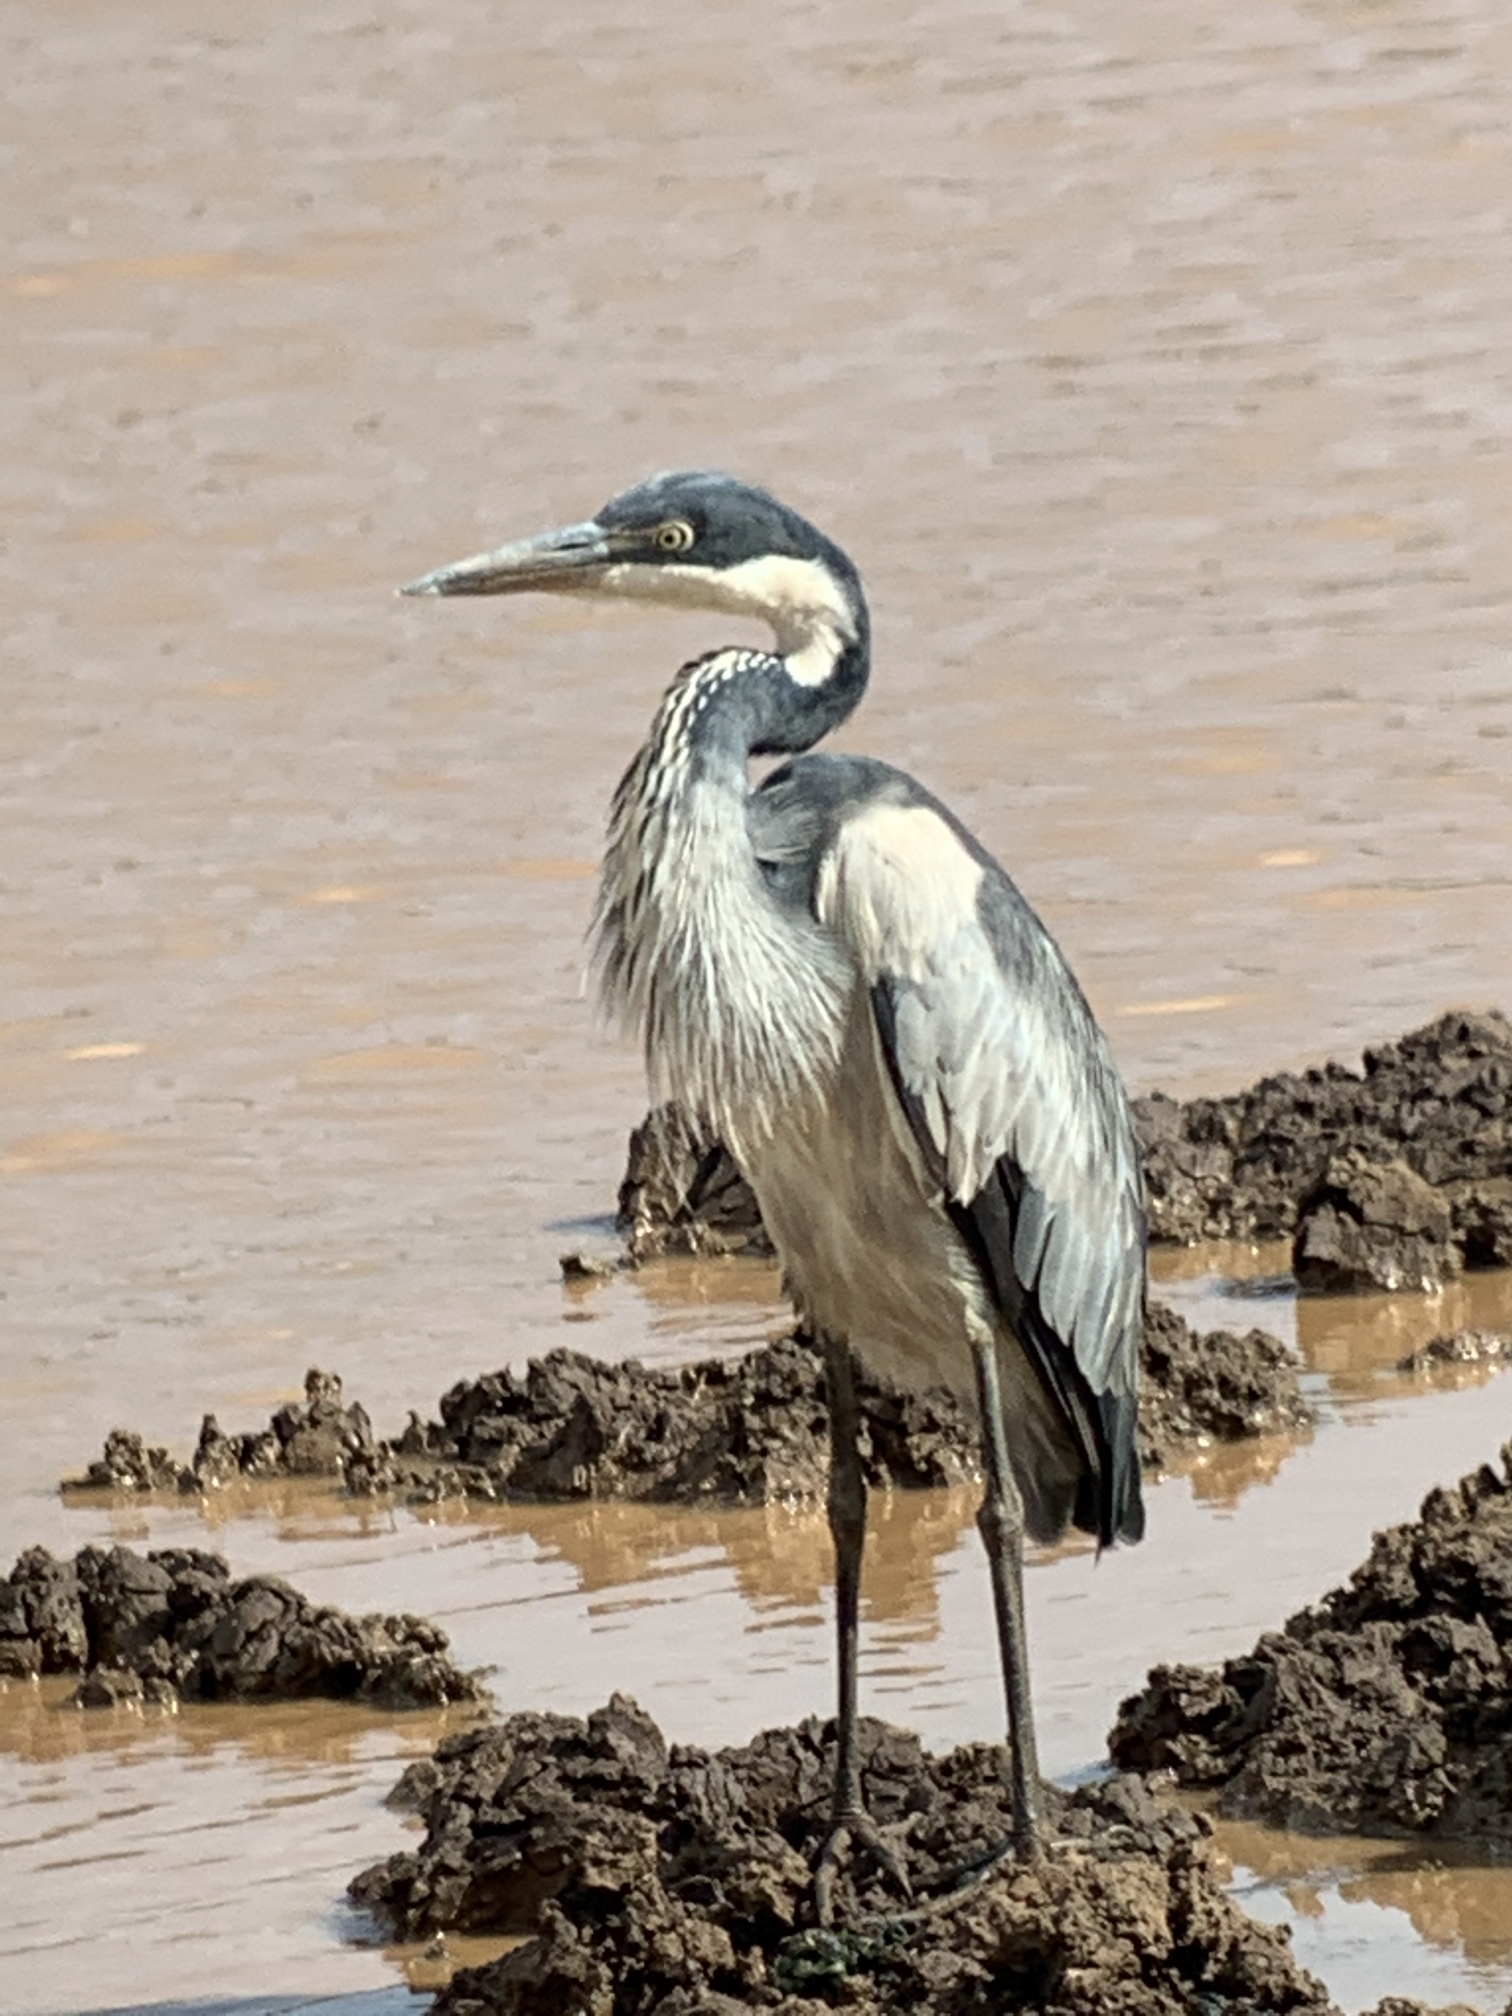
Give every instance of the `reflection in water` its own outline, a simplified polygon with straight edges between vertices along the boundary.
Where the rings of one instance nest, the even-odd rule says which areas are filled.
[[[1512,1269],[1476,1270],[1458,1277],[1433,1294],[1298,1296],[1287,1272],[1290,1250],[1283,1244],[1251,1246],[1233,1241],[1184,1249],[1160,1249],[1151,1256],[1151,1278],[1156,1291],[1198,1328],[1262,1328],[1292,1345],[1316,1381],[1313,1398],[1325,1397],[1345,1410],[1394,1389],[1380,1378],[1434,1337],[1466,1328],[1512,1332]],[[1418,1377],[1426,1385],[1482,1384],[1497,1376],[1491,1365],[1443,1367]]]
[[[66,1705],[75,1683],[65,1675],[36,1681],[0,1683],[0,1752],[34,1765],[90,1756],[110,1757],[170,1748],[179,1756],[206,1761],[227,1750],[241,1759],[270,1765],[351,1767],[393,1747],[393,1731],[401,1730],[405,1750],[429,1748],[449,1731],[475,1721],[481,1711],[464,1705],[392,1716],[336,1701],[301,1701],[277,1706],[189,1704],[174,1712],[131,1705],[104,1711],[82,1711]]]
[[[1197,1501],[1217,1508],[1233,1510],[1243,1493],[1254,1487],[1270,1483],[1297,1449],[1312,1439],[1310,1433],[1295,1435],[1272,1435],[1229,1443],[1217,1443],[1173,1464],[1171,1474],[1186,1479]]]
[[[448,1984],[456,1970],[484,1966],[525,1941],[518,1935],[494,1938],[458,1933],[445,1933],[424,1943],[388,1944],[382,1950],[386,1961],[400,1971],[410,1987],[418,1993],[433,1993]]]
[[[1400,1360],[1438,1335],[1466,1328],[1512,1331],[1512,1269],[1465,1273],[1435,1294],[1298,1299],[1296,1316],[1298,1343],[1310,1366],[1328,1375],[1331,1392],[1341,1401],[1364,1399],[1381,1389],[1373,1375],[1393,1371]],[[1490,1368],[1454,1368],[1446,1383],[1454,1383],[1468,1373],[1472,1383],[1494,1377]]]
[[[1469,1992],[1483,1998],[1486,2009],[1500,2007],[1512,1985],[1512,1860],[1495,1860],[1453,1843],[1425,1846],[1397,1841],[1321,1839],[1271,1829],[1252,1822],[1216,1820],[1217,1844],[1233,1864],[1236,1891],[1251,1914],[1291,1925],[1300,1960],[1310,1966],[1327,1954],[1331,1989],[1347,2009],[1377,1998],[1384,1954],[1390,1952],[1395,1992],[1437,2001]]]
[[[820,1614],[833,1582],[832,1544],[824,1511],[819,1506],[729,1509],[595,1502],[556,1506],[428,1507],[426,1516],[479,1531],[528,1535],[544,1561],[570,1564],[576,1588],[589,1597],[608,1590],[642,1592],[638,1600],[655,1604],[658,1584],[714,1560],[757,1615],[774,1608]],[[868,1616],[881,1621],[935,1625],[937,1567],[974,1525],[978,1494],[965,1488],[951,1491],[874,1493],[869,1522],[864,1603]],[[637,1596],[619,1599],[633,1607]]]

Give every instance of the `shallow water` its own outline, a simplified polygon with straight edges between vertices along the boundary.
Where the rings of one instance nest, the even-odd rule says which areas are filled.
[[[1466,0],[1431,5],[981,9],[950,0],[648,18],[624,0],[551,14],[255,0],[215,23],[180,0],[10,9],[7,426],[6,1293],[0,1529],[10,1547],[203,1538],[188,1508],[64,1506],[52,1491],[121,1422],[187,1449],[204,1408],[241,1426],[329,1365],[390,1429],[454,1380],[558,1343],[664,1361],[755,1341],[779,1321],[765,1270],[687,1267],[566,1291],[557,1254],[604,1238],[640,1074],[590,1023],[579,952],[606,797],[673,665],[720,638],[699,621],[533,603],[416,608],[387,593],[426,565],[585,510],[653,466],[733,465],[815,512],[863,565],[877,617],[877,685],[843,743],[909,763],[1007,859],[1072,954],[1134,1086],[1214,1090],[1393,1035],[1447,1006],[1511,1001],[1512,579],[1508,26]],[[333,1711],[80,1720],[15,1689],[0,1704],[6,1997],[19,2010],[383,1991],[396,1964],[348,1944],[344,1877],[397,1839],[380,1794],[434,1727]],[[604,1507],[424,1521],[298,1494],[211,1508],[214,1545],[339,1603],[441,1614],[466,1659],[497,1665],[500,1704],[589,1704],[626,1684],[683,1740],[726,1740],[828,1700],[825,1541],[813,1515],[681,1516]],[[1308,1446],[1216,1453],[1153,1497],[1151,1545],[1098,1566],[1069,1557],[1030,1578],[1048,1761],[1081,1770],[1148,1660],[1231,1651],[1354,1565],[1370,1533],[1507,1434],[1512,1384],[1407,1389],[1376,1371],[1449,1320],[1510,1320],[1504,1285],[1475,1283],[1431,1304],[1265,1305],[1244,1316],[1300,1338],[1331,1411]],[[868,1698],[941,1742],[994,1730],[999,1715],[966,1502],[902,1499],[880,1510],[868,1623]],[[1297,1913],[1337,1994],[1368,2001],[1430,1959],[1484,2001],[1506,1994],[1512,1958],[1455,1927],[1512,1923],[1495,1876],[1432,1875],[1470,1901],[1415,1911],[1381,1870],[1305,1851]],[[1218,1277],[1275,1261],[1206,1257],[1170,1288],[1207,1321],[1239,1321]]]

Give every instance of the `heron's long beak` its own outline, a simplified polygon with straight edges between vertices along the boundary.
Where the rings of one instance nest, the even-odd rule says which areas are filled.
[[[536,590],[561,592],[577,587],[589,589],[597,584],[600,571],[611,562],[608,534],[593,520],[516,542],[439,568],[403,586],[398,592],[407,596],[482,595]]]

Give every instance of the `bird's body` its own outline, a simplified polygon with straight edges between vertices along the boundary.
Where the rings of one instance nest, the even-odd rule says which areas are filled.
[[[1045,1286],[1065,1339],[1109,1360],[1113,1399],[1133,1407],[1131,1335],[1141,1318],[1139,1174],[1117,1079],[1094,1021],[1060,954],[1009,878],[940,804],[902,771],[864,758],[803,755],[749,790],[745,764],[690,773],[678,798],[654,782],[680,769],[663,745],[691,704],[683,689],[719,675],[718,657],[685,672],[617,795],[599,905],[598,969],[607,1008],[644,1041],[653,1085],[727,1143],[755,1192],[799,1316],[812,1334],[844,1338],[878,1378],[905,1389],[940,1385],[975,1400],[974,1342],[1012,1343],[1011,1316],[958,1217],[991,1196],[999,1160],[1011,1152],[1058,1216],[1045,1256],[1024,1257],[1022,1280]],[[1061,1405],[1025,1349],[1003,1350],[1007,1430],[1031,1535],[1053,1541],[1071,1521],[1089,1462]],[[1109,1477],[1107,1513],[1081,1522],[1111,1540],[1135,1515]]]
[[[1016,1830],[1024,1846],[1035,1839],[1034,1757],[1017,1563],[1022,1532],[1053,1540],[1073,1521],[1105,1543],[1143,1531],[1134,1412],[1144,1285],[1144,1227],[1138,1159],[1125,1097],[1100,1032],[1061,954],[1009,877],[948,811],[906,774],[868,759],[802,753],[854,708],[869,675],[869,621],[857,574],[840,549],[766,494],[715,476],[653,478],[581,525],[437,571],[411,592],[484,593],[523,588],[644,597],[766,617],[778,648],[718,650],[678,673],[614,799],[596,923],[596,965],[605,1006],[644,1043],[652,1083],[724,1139],[753,1186],[803,1326],[826,1350],[834,1431],[831,1513],[839,1564],[841,1711],[834,1828],[820,1880],[823,1911],[838,1844],[862,1835],[887,1858],[861,1806],[855,1747],[856,1599],[865,1511],[849,1354],[899,1386],[948,1385],[979,1403],[990,1491],[983,1508],[1014,1741]],[[753,790],[751,757],[791,757]]]

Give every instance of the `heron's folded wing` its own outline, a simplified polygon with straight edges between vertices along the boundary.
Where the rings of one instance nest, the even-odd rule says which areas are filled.
[[[840,826],[819,870],[817,912],[847,943],[871,992],[879,1041],[898,1096],[950,1212],[994,1297],[1084,1446],[1108,1498],[1099,1522],[1127,1532],[1138,1517],[1137,1459],[1132,1451],[1144,1285],[1144,1223],[1139,1162],[1121,1086],[1098,1028],[1058,949],[1007,876],[933,804],[868,807]]]

